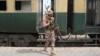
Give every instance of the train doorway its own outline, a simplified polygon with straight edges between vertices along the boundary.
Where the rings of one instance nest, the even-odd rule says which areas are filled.
[[[86,17],[87,15],[86,20],[86,26],[93,26],[94,28],[94,26],[98,27],[99,26],[100,28],[100,0],[87,0],[87,12]]]
[[[70,32],[72,32],[73,26],[73,19],[74,13],[73,15],[74,9],[74,0],[68,0],[68,10],[67,8],[68,12],[67,23],[68,21],[67,25],[68,29],[67,27],[68,30],[68,34]]]
[[[53,10],[54,12],[54,0],[39,0],[39,11],[37,21],[37,31],[40,33],[44,33],[44,31],[42,25],[42,20],[43,16],[45,16],[47,12],[47,10]]]

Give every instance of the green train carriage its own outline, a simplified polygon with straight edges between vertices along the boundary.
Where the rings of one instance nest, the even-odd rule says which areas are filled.
[[[18,45],[18,41],[19,39],[24,40],[24,42],[27,44],[22,46],[28,46],[30,41],[30,40],[34,42],[35,41],[36,41],[39,36],[39,34],[43,33],[44,35],[44,32],[40,30],[44,30],[41,27],[42,13],[43,1],[45,0],[0,0],[0,31],[1,43],[3,39],[4,41],[3,36],[6,40],[7,46],[11,46],[14,44],[11,44],[12,42],[16,44],[13,45],[17,46]],[[63,36],[67,35],[68,33],[77,34],[87,34],[92,38],[100,37],[100,12],[99,7],[100,9],[99,5],[100,1],[98,0],[51,0],[52,5],[51,6],[54,11],[55,16],[57,24],[58,24],[60,31]]]
[[[37,33],[36,26],[38,11],[38,0],[0,0],[0,34],[1,32],[0,37],[0,41],[1,45],[0,43],[1,47],[2,45],[7,46],[24,46],[29,45],[28,43],[36,40],[35,36],[39,35]],[[21,42],[23,43],[20,43]]]

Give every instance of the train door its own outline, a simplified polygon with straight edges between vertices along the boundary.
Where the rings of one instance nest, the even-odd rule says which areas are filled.
[[[87,13],[86,26],[92,27],[96,27],[100,26],[100,0],[87,0]]]
[[[39,0],[39,9],[37,21],[37,31],[40,33],[44,33],[44,30],[42,26],[42,20],[43,16],[45,16],[47,12],[47,8],[46,10],[47,6],[49,11],[50,9],[54,10],[54,0]]]

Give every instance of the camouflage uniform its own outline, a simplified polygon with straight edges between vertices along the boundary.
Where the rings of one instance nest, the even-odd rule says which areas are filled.
[[[45,34],[46,42],[48,41],[51,42],[51,46],[55,46],[55,35],[54,30],[49,31],[51,30],[45,30]]]

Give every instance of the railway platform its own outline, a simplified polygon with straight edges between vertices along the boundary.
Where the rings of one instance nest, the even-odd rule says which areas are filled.
[[[0,56],[50,56],[50,49],[51,51],[50,47],[48,48],[48,52],[41,51],[43,50],[43,47],[0,47]],[[56,55],[52,55],[55,56],[100,56],[100,47],[56,47],[55,50]]]

